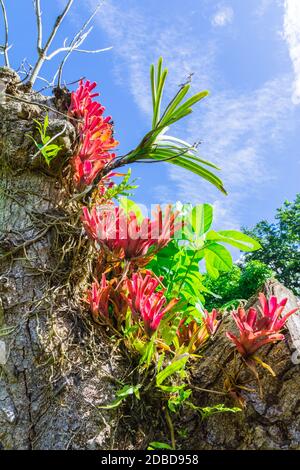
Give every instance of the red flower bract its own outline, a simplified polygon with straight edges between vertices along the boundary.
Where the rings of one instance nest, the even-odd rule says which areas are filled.
[[[160,285],[160,280],[152,277],[151,271],[147,271],[145,277],[140,273],[134,273],[131,279],[126,282],[129,294],[126,298],[128,304],[135,319],[141,318],[143,320],[146,334],[150,337],[157,329],[163,316],[173,308],[179,300],[173,298],[167,305],[167,300],[164,295],[165,289],[156,292],[156,288]]]
[[[236,345],[237,349],[242,356],[247,357],[252,355],[261,347],[266,344],[275,342],[284,339],[284,335],[277,332],[285,325],[285,323],[289,316],[297,311],[297,308],[289,312],[283,317],[279,318],[288,299],[283,299],[279,304],[276,297],[272,297],[268,303],[263,293],[259,295],[262,308],[262,314],[260,318],[258,318],[258,313],[256,309],[252,307],[246,312],[243,307],[231,313],[233,317],[240,333],[239,338],[230,332],[226,333],[227,337]]]
[[[174,234],[180,227],[180,223],[174,223],[178,212],[172,212],[171,207],[167,206],[164,216],[159,205],[153,219],[145,218],[139,223],[137,219],[136,214],[132,212],[128,215],[125,214],[122,208],[116,207],[109,209],[103,209],[93,206],[91,212],[84,206],[82,220],[86,231],[90,238],[94,240],[101,246],[105,245],[115,256],[124,259],[130,260],[148,255],[151,247],[154,253],[167,245]]]
[[[213,309],[211,313],[210,313],[206,310],[204,310],[203,317],[203,324],[204,322],[206,328],[209,335],[214,335],[220,323],[220,319],[218,322],[217,317],[218,313],[216,309]]]
[[[105,274],[102,275],[101,284],[96,279],[92,284],[91,289],[87,291],[86,300],[90,307],[94,320],[97,320],[99,316],[102,317],[108,318],[109,315],[108,306],[110,291],[110,286],[106,280]]]
[[[117,146],[118,142],[113,137],[113,128],[110,115],[105,118],[102,116],[105,109],[103,106],[93,100],[93,98],[98,96],[98,93],[91,93],[97,84],[93,83],[80,81],[78,89],[71,94],[71,104],[69,110],[69,115],[77,120],[75,121],[79,135],[79,149],[77,154],[72,158],[71,163],[73,167],[74,175],[74,182],[76,186],[89,185],[93,182],[96,177],[111,160],[115,158],[115,154],[109,152],[110,150]]]
[[[271,328],[272,330],[277,331],[281,330],[284,326],[288,318],[294,313],[299,309],[297,308],[293,309],[285,314],[283,317],[281,315],[287,303],[288,299],[286,298],[282,299],[279,303],[277,297],[273,296],[268,301],[263,293],[259,293],[259,301],[260,299],[262,317],[259,321],[259,327]]]

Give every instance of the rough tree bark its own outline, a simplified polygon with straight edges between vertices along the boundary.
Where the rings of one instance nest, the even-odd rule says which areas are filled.
[[[73,265],[72,238],[78,243],[81,231],[80,223],[76,224],[76,208],[66,208],[66,191],[58,171],[55,175],[39,157],[32,162],[32,156],[36,150],[27,134],[33,134],[35,126],[33,119],[43,120],[46,111],[43,107],[26,103],[24,101],[42,103],[54,107],[53,101],[34,93],[26,93],[17,88],[19,80],[16,74],[8,69],[2,68],[0,75],[2,85],[13,98],[4,97],[0,104],[0,371],[0,447],[7,449],[54,449],[128,446],[126,435],[122,442],[115,443],[115,423],[114,418],[108,423],[103,415],[97,408],[97,404],[112,402],[114,389],[109,377],[121,377],[125,370],[118,364],[117,352],[112,356],[110,346],[93,334],[93,326],[85,324],[75,312],[70,291],[70,270],[84,274],[82,267]],[[61,161],[69,155],[75,139],[75,129],[63,116],[49,112],[49,134],[54,135],[67,126],[58,143],[63,147],[60,157]],[[69,216],[73,222],[64,230],[63,223]],[[69,250],[63,258],[61,251],[63,244]],[[74,293],[77,286],[73,283]]]
[[[78,298],[79,289],[84,283],[90,256],[88,245],[82,237],[76,201],[70,202],[70,194],[62,176],[63,164],[72,152],[76,136],[74,127],[61,115],[49,110],[49,134],[54,135],[66,126],[66,131],[58,138],[62,149],[56,163],[56,170],[49,168],[40,157],[31,160],[36,150],[27,134],[34,134],[35,124],[33,119],[43,120],[46,111],[42,104],[55,108],[54,100],[20,88],[18,75],[4,67],[0,72],[0,84],[11,97],[0,95],[0,446],[5,449],[121,449],[144,448],[150,440],[166,440],[167,429],[163,423],[160,409],[150,409],[142,414],[133,410],[126,410],[128,418],[124,419],[122,411],[102,411],[96,405],[112,402],[116,388],[115,383],[129,374],[130,366],[99,328],[92,325],[87,312],[82,312]],[[236,415],[224,414],[214,416],[202,423],[195,411],[180,416],[175,424],[178,429],[186,428],[188,438],[177,438],[178,447],[200,449],[223,448],[300,448],[300,392],[299,366],[291,362],[290,342],[266,348],[266,359],[278,374],[276,378],[263,373],[262,384],[264,394],[262,398],[255,392],[240,392],[247,404],[245,411]],[[191,381],[199,407],[227,401],[232,406],[232,398],[199,391],[197,387],[224,391],[224,381],[233,368],[233,363],[228,361],[227,350],[230,346],[221,331],[216,340],[208,347],[204,359],[194,364],[191,373]],[[270,283],[266,287],[269,293],[281,288],[280,296],[286,295],[285,287]],[[231,321],[228,317],[223,323],[222,330]],[[289,291],[292,304],[297,302]],[[23,101],[38,103],[33,105]]]

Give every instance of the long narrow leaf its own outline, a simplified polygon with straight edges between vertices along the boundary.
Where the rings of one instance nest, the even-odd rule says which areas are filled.
[[[153,114],[155,110],[156,95],[156,91],[155,76],[155,69],[153,63],[150,68],[150,74],[151,90],[152,96]]]
[[[159,84],[158,83],[157,93],[155,105],[155,109],[153,119],[153,129],[156,126],[160,118],[160,110],[163,91],[163,90],[168,71],[167,69],[163,70],[161,78]]]
[[[178,108],[177,107],[176,114],[180,114],[183,111],[188,108],[191,108],[195,104],[207,96],[210,93],[206,90],[203,91],[196,94],[190,98]]]
[[[165,110],[160,121],[161,124],[163,124],[167,121],[169,117],[171,117],[173,112],[177,107],[186,95],[191,87],[189,86],[191,85],[187,84],[182,87],[168,105]]]

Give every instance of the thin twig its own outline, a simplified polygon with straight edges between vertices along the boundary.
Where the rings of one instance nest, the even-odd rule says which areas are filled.
[[[68,47],[63,47],[59,48],[46,57],[46,60],[50,60],[58,54],[62,52],[71,52],[90,53],[98,53],[110,50],[112,49],[112,46],[100,49],[94,50],[88,50],[78,49],[77,47],[73,47],[67,46]]]
[[[5,41],[4,46],[0,46],[3,51],[5,61],[5,65],[8,67],[10,67],[9,59],[8,54],[9,47],[8,42],[8,22],[6,10],[4,2],[4,0],[0,0],[3,16],[4,21],[5,33]]]
[[[75,34],[69,45],[69,49],[67,53],[63,59],[58,69],[58,87],[62,86],[61,85],[61,80],[63,68],[66,62],[71,54],[75,48],[79,46],[83,41],[79,43],[80,39],[84,36],[84,40],[85,39],[91,30],[90,28],[85,34],[85,32],[88,26],[97,13],[100,8],[101,4],[101,1],[96,7],[92,14],[90,16],[85,22],[82,26],[80,30]]]
[[[92,25],[88,30],[87,28],[93,18],[101,6],[100,2],[94,11],[83,25],[79,32],[75,34],[69,45],[67,45],[67,39],[64,40],[63,46],[56,49],[50,53],[48,53],[50,47],[64,18],[67,14],[74,0],[69,0],[63,12],[56,19],[54,26],[46,43],[43,47],[42,28],[42,15],[40,5],[40,0],[33,0],[36,18],[38,34],[37,43],[38,59],[33,69],[29,79],[29,82],[32,86],[39,77],[39,72],[45,61],[49,61],[61,53],[66,53],[66,54],[57,71],[53,79],[54,82],[58,75],[58,86],[60,86],[62,70],[66,61],[72,52],[87,53],[91,53],[93,54],[102,52],[112,49],[109,47],[92,50],[84,49],[80,47],[93,29]]]
[[[17,96],[12,95],[8,93],[5,93],[5,96],[7,96],[12,99],[28,104],[35,105],[47,109],[64,117],[64,118],[68,118],[68,115],[59,111],[56,109],[48,105],[44,104],[40,102],[37,102],[24,99]]]

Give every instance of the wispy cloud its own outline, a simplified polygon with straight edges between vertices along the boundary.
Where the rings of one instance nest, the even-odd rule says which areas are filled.
[[[274,5],[274,0],[259,0],[259,4],[257,8],[254,11],[254,15],[261,17],[265,14],[272,4],[273,3]]]
[[[99,15],[97,21],[110,37],[114,49],[121,60],[114,65],[116,78],[120,81],[126,81],[126,86],[130,85],[130,90],[139,108],[147,114],[151,114],[151,100],[149,82],[149,67],[151,62],[156,62],[159,56],[163,56],[171,72],[168,81],[167,93],[173,93],[176,88],[190,73],[195,72],[196,85],[202,87],[210,87],[212,83],[215,49],[214,41],[191,41],[188,22],[185,17],[176,18],[176,25],[170,25],[171,21],[165,23],[148,21],[138,3],[131,7],[132,3],[128,0],[126,10],[119,7],[117,2],[111,0],[105,7],[105,15]],[[90,0],[91,6],[95,5],[95,0]],[[124,64],[127,68],[124,74]]]
[[[300,104],[300,0],[285,0],[284,5],[285,10],[284,19],[284,37],[288,43],[289,53],[293,66],[295,78],[294,82],[293,99],[294,104]]]
[[[220,6],[217,10],[215,14],[213,16],[211,21],[213,26],[217,27],[221,27],[225,26],[233,21],[234,16],[234,12],[231,6]]]

